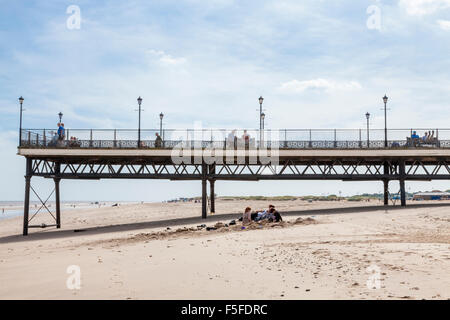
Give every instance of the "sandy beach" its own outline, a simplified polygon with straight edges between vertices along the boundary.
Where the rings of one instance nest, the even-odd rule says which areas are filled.
[[[261,224],[254,223],[243,229],[240,221],[235,225],[223,226],[241,215],[243,208],[249,205],[253,210],[264,209],[270,204],[266,201],[219,200],[216,204],[217,213],[206,220],[200,219],[201,203],[174,203],[127,204],[116,207],[106,206],[99,208],[78,209],[62,212],[62,229],[31,229],[29,237],[21,237],[22,217],[0,220],[0,299],[450,299],[450,201],[409,203],[407,208],[391,207],[387,210],[378,201],[364,202],[340,202],[272,201],[284,218],[283,223]],[[68,289],[67,282],[71,275],[67,273],[69,265],[80,267],[80,289]],[[51,216],[40,213],[32,223],[51,223]],[[218,227],[215,231],[198,228],[201,224]]]

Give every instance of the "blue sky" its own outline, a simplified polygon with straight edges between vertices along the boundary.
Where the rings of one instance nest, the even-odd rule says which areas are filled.
[[[165,112],[165,126],[174,128],[193,127],[195,121],[201,121],[204,127],[258,127],[257,98],[264,95],[268,128],[362,128],[365,124],[364,114],[368,111],[372,114],[371,127],[383,127],[382,96],[386,93],[390,98],[389,127],[449,127],[450,82],[448,78],[450,67],[450,0],[346,1],[294,1],[171,0],[163,1],[78,1],[0,1],[0,146],[3,150],[0,165],[11,169],[1,173],[0,200],[23,199],[24,160],[15,155],[18,130],[18,96],[25,97],[24,127],[55,127],[58,112],[62,110],[67,128],[135,128],[137,120],[136,99],[140,94],[144,99],[143,128],[158,127],[158,113]],[[70,182],[64,182],[62,197],[67,200],[86,199],[160,200],[180,196],[200,194],[200,184],[195,182],[135,181]],[[377,192],[381,190],[381,184],[328,182],[326,191],[322,182],[296,182],[256,183],[222,182],[216,186],[218,194],[292,194]],[[66,23],[71,14],[65,12],[70,5],[79,6],[81,13],[80,29],[68,29]],[[411,189],[450,188],[449,182],[410,183]],[[369,29],[367,24],[374,5],[380,16],[379,28]],[[33,183],[50,188],[47,183],[35,178]]]

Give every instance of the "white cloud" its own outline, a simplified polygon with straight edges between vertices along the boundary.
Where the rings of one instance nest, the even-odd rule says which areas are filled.
[[[148,50],[148,53],[153,56],[157,57],[162,64],[169,65],[178,65],[186,63],[186,59],[182,57],[177,58],[173,57],[170,55],[161,50],[155,50],[151,49],[153,50]]]
[[[450,20],[438,20],[437,23],[439,24],[440,28],[446,31],[450,31]]]
[[[358,82],[354,81],[337,81],[320,78],[315,79],[300,81],[295,79],[281,84],[279,90],[283,92],[302,92],[308,90],[321,90],[325,91],[348,90],[361,89],[362,87]]]
[[[400,0],[399,5],[404,8],[409,15],[414,15],[419,16],[436,13],[436,11],[450,7],[450,0]]]

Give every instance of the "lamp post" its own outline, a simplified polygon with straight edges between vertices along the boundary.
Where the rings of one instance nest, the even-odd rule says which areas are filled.
[[[23,103],[24,99],[21,95],[18,100],[19,100],[20,106],[20,116],[19,133],[19,146],[21,146],[22,136],[22,119],[23,107]]]
[[[140,96],[137,98],[138,106],[139,106],[138,113],[138,148],[140,148],[141,142],[141,108],[142,100],[143,100]]]
[[[265,113],[264,112],[262,113],[261,114],[262,128],[264,131],[265,127],[264,121],[265,119]]]
[[[162,138],[162,122],[164,115],[162,112],[159,114],[160,120],[160,135]]]
[[[62,121],[63,113],[61,112],[58,113],[59,119],[60,124]]]
[[[367,120],[367,148],[369,148],[369,142],[370,144],[369,140],[370,142],[369,137],[369,122],[370,114],[368,111],[365,115]]]
[[[262,143],[264,143],[264,125],[265,113],[263,113],[265,112],[261,113],[261,128],[262,126],[261,139]]]
[[[259,100],[260,108],[260,128],[259,126],[260,132],[260,142],[262,139],[262,106],[264,98],[261,95],[258,100]]]
[[[384,110],[385,126],[385,145],[386,149],[388,147],[387,132],[387,105],[388,97],[385,95],[383,98],[384,106]]]

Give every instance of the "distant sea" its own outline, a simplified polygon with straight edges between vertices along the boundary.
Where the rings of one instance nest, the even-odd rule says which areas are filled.
[[[99,207],[99,203],[102,206],[110,206],[115,203],[138,203],[136,202],[132,202],[122,201],[118,202],[108,201],[63,201],[61,204],[61,211],[65,211],[69,210],[80,209],[95,208]],[[12,218],[23,215],[23,201],[0,201],[0,220]],[[38,210],[41,205],[40,201],[30,201],[30,215],[34,214]],[[49,206],[49,210],[53,213],[55,210],[55,202],[47,202],[47,206]],[[39,213],[43,213],[47,212],[45,208],[42,208]]]

